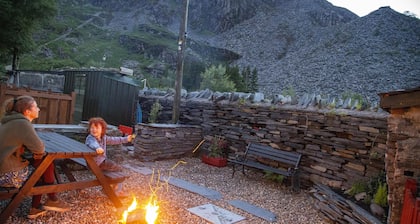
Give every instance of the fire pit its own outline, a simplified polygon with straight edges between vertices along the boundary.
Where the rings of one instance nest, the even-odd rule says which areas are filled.
[[[160,171],[157,172],[156,176],[154,170],[151,175],[151,179],[150,180],[149,185],[151,192],[150,196],[146,205],[139,205],[135,196],[133,196],[133,199],[129,207],[123,212],[121,220],[119,220],[119,224],[154,224],[158,218],[159,212],[159,207],[157,194],[159,190],[163,189],[165,183],[167,186],[167,180],[164,184],[161,180]],[[176,168],[179,164],[186,163],[182,161],[178,161],[171,169],[172,170]]]
[[[157,203],[157,200],[155,196],[151,196],[150,200],[144,208],[139,207],[137,201],[136,197],[133,197],[133,199],[130,206],[123,212],[121,220],[119,220],[119,224],[153,224],[156,222],[158,215],[158,211],[159,207]]]

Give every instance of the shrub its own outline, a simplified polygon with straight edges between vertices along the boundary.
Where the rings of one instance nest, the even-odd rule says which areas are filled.
[[[233,81],[229,80],[229,78],[226,74],[226,69],[225,67],[221,65],[217,66],[212,66],[206,69],[206,71],[200,74],[202,80],[200,84],[200,89],[209,89],[213,91],[226,92],[232,92],[236,91],[235,84]]]
[[[228,147],[228,142],[221,136],[214,136],[209,147],[209,151],[208,156],[211,157],[215,158],[220,157],[226,157],[228,153],[229,145]]]
[[[371,177],[369,181],[367,183],[367,192],[368,194],[373,196],[376,193],[380,183],[386,183],[386,175],[384,171],[381,171],[378,175]]]
[[[374,203],[375,203],[381,206],[382,207],[386,207],[388,203],[387,202],[387,193],[388,195],[387,188],[387,184],[383,183],[380,182],[377,189],[376,193],[374,195],[373,199]]]
[[[367,184],[362,182],[358,182],[354,183],[348,192],[349,195],[352,196],[356,195],[357,194],[362,192],[366,192],[367,188]]]
[[[152,106],[149,116],[148,120],[150,124],[151,123],[156,123],[157,119],[161,109],[162,109],[162,107],[160,103],[159,104],[159,100],[156,100],[156,101]]]
[[[292,86],[288,86],[287,89],[283,89],[282,94],[284,96],[291,96],[292,98],[296,98],[296,92]]]
[[[282,183],[284,179],[284,176],[279,174],[274,173],[269,171],[264,171],[265,175],[264,173],[264,178],[270,180],[274,181],[278,183]]]

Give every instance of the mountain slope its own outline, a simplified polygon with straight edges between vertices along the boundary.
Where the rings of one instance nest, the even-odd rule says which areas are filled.
[[[420,20],[398,13],[387,7],[382,8],[364,17],[360,17],[345,9],[334,6],[325,0],[216,0],[212,1],[190,1],[184,76],[184,88],[195,91],[200,82],[199,74],[209,65],[223,62],[242,67],[257,68],[259,79],[259,88],[268,98],[281,93],[286,89],[292,89],[300,96],[307,94],[317,94],[336,97],[349,92],[363,95],[368,101],[378,101],[377,93],[420,86]],[[173,87],[176,61],[178,31],[183,9],[183,0],[153,1],[138,0],[60,0],[60,10],[56,21],[48,29],[37,36],[41,45],[66,33],[64,38],[41,47],[41,50],[32,54],[32,61],[28,61],[26,65],[48,64],[51,59],[60,60],[60,68],[69,67],[128,67],[134,69],[136,77],[150,80],[151,87]],[[84,27],[78,28],[83,23]]]
[[[352,19],[348,22],[323,26],[318,24],[311,15],[315,13],[322,13],[321,8],[316,11],[305,10],[302,6],[298,10],[294,10],[289,6],[284,6],[285,10],[276,10],[262,13],[224,33],[214,42],[221,43],[221,46],[238,53],[243,56],[236,63],[241,66],[254,65],[258,68],[260,90],[267,94],[281,94],[282,90],[292,87],[299,95],[315,93],[323,95],[338,96],[346,92],[358,93],[366,97],[370,101],[378,101],[377,93],[420,86],[420,24],[419,20],[398,13],[387,7],[379,9],[365,17]],[[335,13],[331,11],[331,16],[325,18],[333,18]]]

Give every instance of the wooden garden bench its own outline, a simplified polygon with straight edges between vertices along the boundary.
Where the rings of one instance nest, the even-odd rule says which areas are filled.
[[[77,180],[76,179],[72,173],[73,169],[71,167],[72,164],[77,164],[86,169],[90,169],[89,168],[84,159],[77,158],[73,158],[71,159],[67,159],[61,160],[56,162],[56,165],[61,167],[61,171],[65,174],[69,181],[73,182]],[[119,172],[103,171],[104,176],[108,179],[109,183],[113,184],[122,182],[129,177],[128,175],[123,172]],[[64,182],[61,178],[59,174],[59,170],[57,168],[56,171],[57,183],[62,183]]]
[[[84,168],[85,169],[89,169],[89,167],[85,159],[81,158],[73,157],[74,158],[69,158],[55,161],[56,166],[60,166],[61,167],[61,171],[65,174],[69,181],[74,182],[76,181],[76,179],[72,173],[73,169],[71,167],[72,164],[77,164]],[[111,184],[120,183],[122,182],[129,177],[128,175],[123,172],[122,172],[101,171]],[[88,148],[84,144],[75,140],[69,138],[65,138],[66,141],[65,144],[70,145],[74,148],[79,148],[83,147]],[[64,182],[60,177],[59,173],[60,169],[55,169],[56,173],[56,178],[58,183],[62,183]],[[57,148],[56,152],[61,150],[66,151],[69,149],[60,148]]]
[[[228,161],[233,164],[233,169],[232,178],[236,170],[236,165],[242,166],[242,171],[245,175],[245,167],[249,167],[258,169],[282,175],[282,176],[291,178],[291,183],[293,191],[299,191],[300,187],[299,174],[299,168],[298,168],[301,158],[301,154],[294,152],[286,151],[278,149],[275,149],[269,146],[256,143],[249,143],[244,154],[242,155],[238,155],[233,158],[228,158]]]

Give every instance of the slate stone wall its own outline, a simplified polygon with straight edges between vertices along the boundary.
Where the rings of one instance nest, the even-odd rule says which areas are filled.
[[[203,138],[200,126],[167,124],[149,124],[141,123],[136,125],[137,134],[139,135],[134,142],[134,151],[136,158],[142,161],[152,161],[156,160],[180,158],[192,155],[195,147],[198,146]]]
[[[250,103],[246,101],[231,102],[227,100],[211,101],[207,99],[193,98],[189,99],[183,98],[181,102],[179,123],[184,124],[201,126],[203,135],[223,135],[231,144],[232,152],[244,151],[247,143],[251,141],[259,142],[280,149],[299,152],[303,155],[301,166],[301,177],[304,184],[316,181],[329,186],[348,189],[356,181],[367,180],[371,177],[376,176],[385,169],[385,158],[387,134],[387,113],[380,113],[368,111],[358,111],[342,109],[332,109],[302,108],[296,105],[286,105],[266,103]],[[172,97],[163,96],[141,95],[139,99],[143,113],[143,122],[147,122],[151,106],[157,99],[163,108],[158,118],[158,123],[172,123]]]

